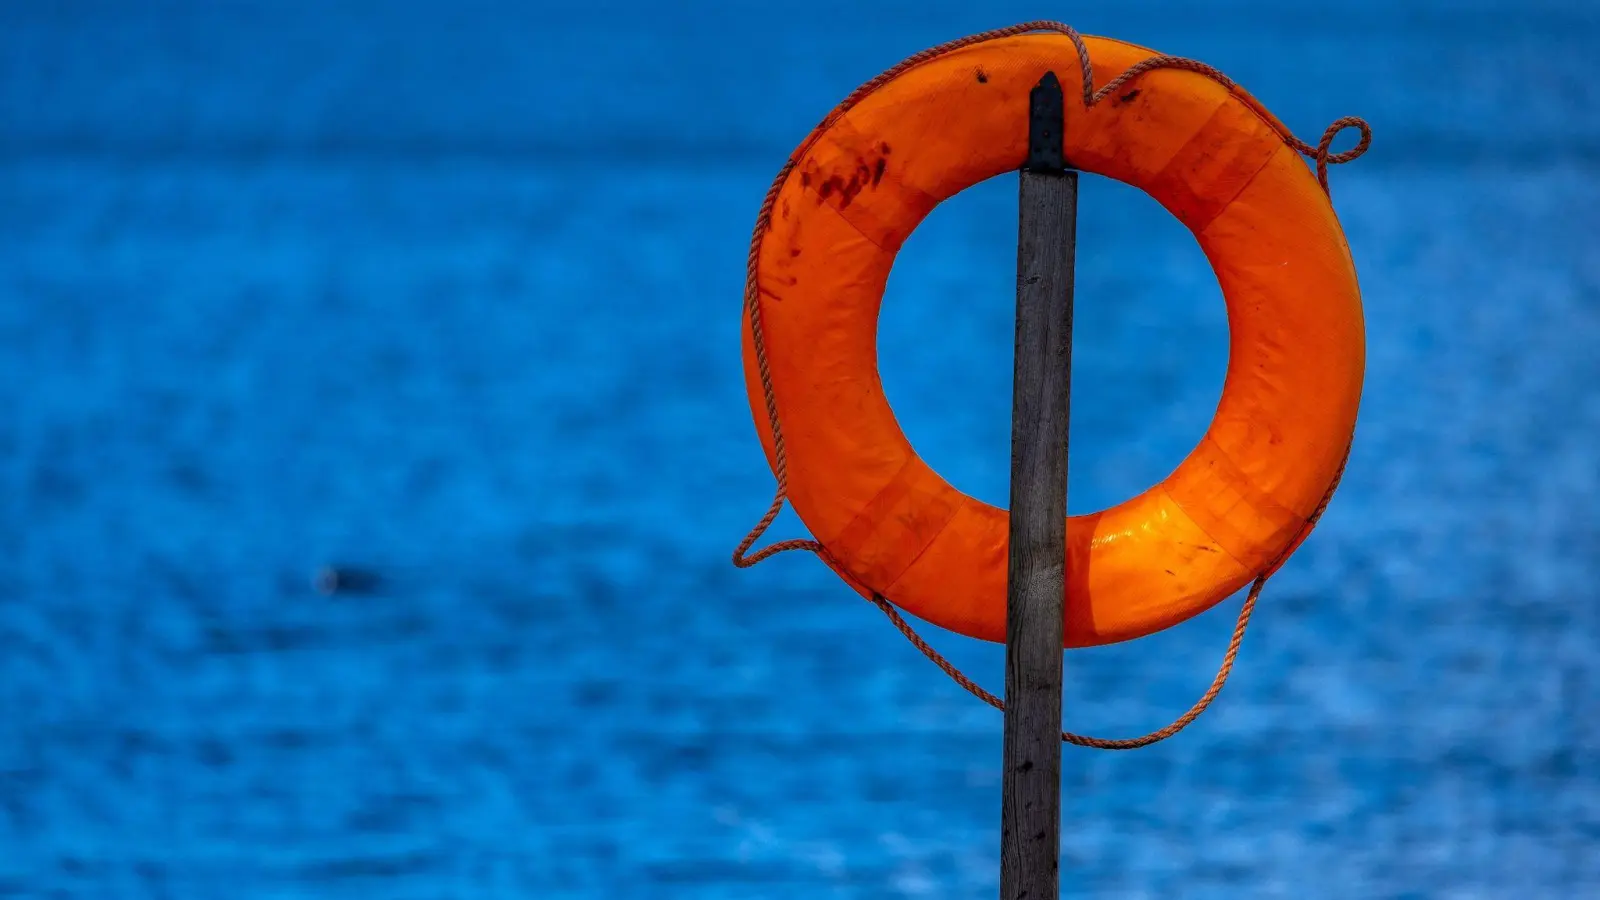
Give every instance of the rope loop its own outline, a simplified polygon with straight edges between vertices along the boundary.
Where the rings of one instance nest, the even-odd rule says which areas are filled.
[[[760,251],[779,192],[813,139],[872,92],[911,68],[967,46],[1026,33],[1053,31],[1071,39],[1079,59],[1084,105],[1091,108],[1142,74],[1163,68],[1195,72],[1235,92],[1239,88],[1228,76],[1206,63],[1183,57],[1160,55],[1137,62],[1096,90],[1092,62],[1082,36],[1069,25],[1040,19],[953,40],[916,53],[857,88],[822,120],[805,142],[780,168],[759,209],[747,260],[745,303],[751,328],[757,368],[774,445],[775,494],[769,508],[732,553],[732,563],[741,569],[750,567],[781,553],[797,550],[810,551],[838,570],[843,568],[820,541],[805,539],[780,540],[753,553],[749,552],[777,518],[788,498],[788,460],[765,341],[758,277]],[[1173,736],[1195,720],[1219,694],[1232,671],[1246,628],[1267,581],[1320,518],[1344,475],[1343,461],[1320,503],[1295,540],[1256,577],[1241,608],[1230,642],[1210,687],[1190,709],[1167,726],[1135,739],[1103,739],[1062,732],[1062,741],[1075,745],[1108,750],[1138,749]],[[1290,147],[1315,161],[1318,183],[1328,193],[1327,166],[1347,163],[1361,157],[1371,145],[1372,131],[1366,120],[1353,116],[1341,117],[1328,127],[1314,148],[1268,114],[1267,121]],[[1004,709],[1003,701],[971,680],[917,634],[888,599],[874,592],[870,597],[908,641],[962,688],[997,709]],[[1330,146],[1339,133],[1351,126],[1360,130],[1359,142],[1350,149],[1334,154]]]
[[[1342,164],[1350,162],[1365,154],[1372,142],[1372,131],[1370,125],[1360,117],[1348,116],[1337,120],[1326,129],[1318,145],[1311,154],[1316,161],[1319,182],[1326,192],[1328,188],[1327,175],[1327,167],[1331,164]],[[1330,153],[1332,142],[1341,131],[1351,127],[1359,128],[1360,134],[1359,142],[1351,149],[1338,153]]]

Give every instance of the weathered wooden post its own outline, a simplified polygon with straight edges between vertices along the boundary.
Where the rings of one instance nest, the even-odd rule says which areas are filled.
[[[1015,343],[1003,772],[1001,900],[1054,900],[1059,894],[1061,724],[1065,535],[1074,254],[1078,178],[1063,159],[1063,94],[1058,77],[1051,71],[1030,91],[1029,154],[1020,175],[1016,334]]]

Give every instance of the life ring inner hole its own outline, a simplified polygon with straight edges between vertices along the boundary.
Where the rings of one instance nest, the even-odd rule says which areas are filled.
[[[1152,198],[1130,185],[1086,172],[1080,174],[1076,265],[1068,509],[1074,515],[1104,510],[1148,489],[1172,473],[1204,436],[1220,399],[1228,362],[1227,310],[1216,276],[1191,232]],[[889,276],[879,320],[878,362],[885,393],[905,434],[922,458],[957,490],[997,507],[1008,507],[1015,299],[1017,177],[1010,173],[984,181],[953,196],[935,208],[902,245]]]

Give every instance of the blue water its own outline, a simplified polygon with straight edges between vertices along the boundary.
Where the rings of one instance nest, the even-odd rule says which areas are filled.
[[[744,252],[761,193],[786,154],[835,101],[905,55],[951,37],[1040,16],[1217,63],[1307,137],[1350,112],[1370,118],[1378,142],[1332,184],[1365,290],[1371,355],[1361,425],[1346,479],[1321,527],[1269,588],[1234,678],[1212,711],[1174,740],[1130,755],[1066,748],[1063,887],[1072,897],[1600,897],[1600,113],[1600,7],[1591,2],[1118,2],[626,2],[10,3],[0,6],[0,805],[0,897],[103,898],[994,897],[998,871],[1000,716],[956,688],[809,556],[736,572],[727,555],[770,496],[744,393],[737,344]],[[1112,504],[1165,476],[1205,430],[1226,366],[1226,326],[1216,282],[1184,229],[1133,190],[1089,178],[1083,187],[1070,497],[1075,512]],[[1004,178],[951,199],[908,243],[889,285],[881,345],[887,390],[911,438],[954,484],[989,501],[1006,497],[1016,185]],[[1165,634],[1067,658],[1068,727],[1112,737],[1143,733],[1183,711],[1210,679],[1239,606],[1239,597]],[[931,639],[982,682],[1000,686],[1002,649],[929,629]],[[378,590],[325,597],[311,581],[329,563],[372,570]]]

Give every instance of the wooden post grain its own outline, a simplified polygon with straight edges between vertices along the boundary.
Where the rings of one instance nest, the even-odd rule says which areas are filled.
[[[1030,152],[1020,176],[1017,300],[1010,507],[1010,537],[1005,694],[1001,880],[1001,900],[1055,900],[1059,895],[1061,711],[1067,460],[1077,174],[1067,168],[1062,153],[1063,104],[1061,86],[1054,73],[1047,73],[1033,90],[1030,105]]]

